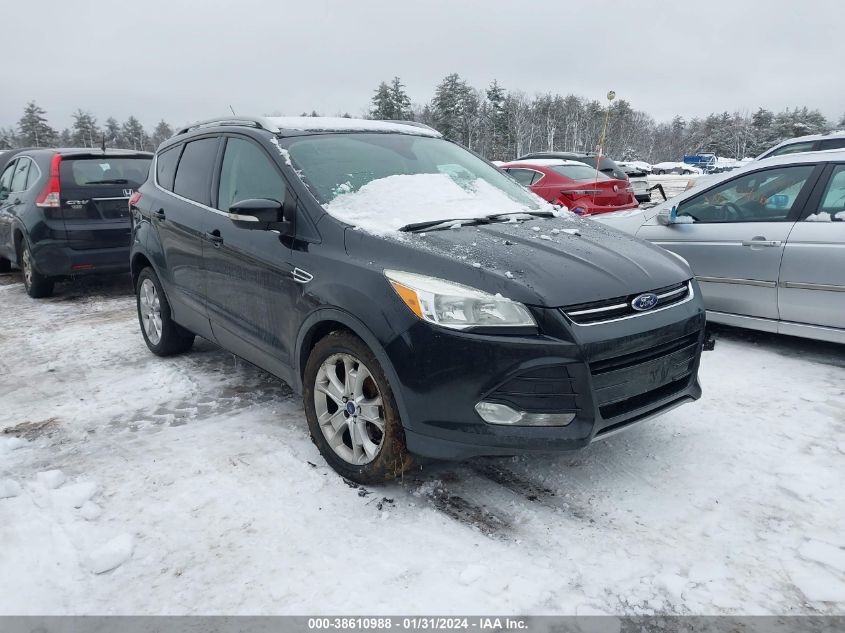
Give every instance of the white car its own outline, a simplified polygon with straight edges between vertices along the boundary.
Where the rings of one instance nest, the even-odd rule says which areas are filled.
[[[698,281],[710,321],[754,329],[841,343],[845,343],[845,149],[786,155],[753,162],[737,170],[705,177],[707,181],[654,207],[592,216],[594,220],[632,234],[666,248],[687,261]]]
[[[809,135],[790,139],[782,142],[766,151],[754,160],[761,160],[767,158],[789,154],[802,152],[832,150],[845,148],[845,130],[828,132],[824,134]]]
[[[686,175],[701,174],[704,172],[701,169],[685,163],[680,162],[663,162],[652,165],[652,173],[655,175],[675,174]]]
[[[650,184],[647,177],[651,170],[651,165],[640,161],[615,161],[618,166],[624,171],[627,176],[634,193],[636,200],[641,203],[651,202],[651,194],[649,190]]]

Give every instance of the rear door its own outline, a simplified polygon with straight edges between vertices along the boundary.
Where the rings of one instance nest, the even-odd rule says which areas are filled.
[[[762,169],[741,175],[683,201],[677,208],[678,217],[689,222],[662,226],[651,220],[637,235],[683,256],[689,263],[699,282],[707,310],[732,314],[778,320],[778,277],[785,244],[794,225],[802,210],[820,170],[812,163]]]
[[[216,163],[220,139],[216,136],[208,136],[172,147],[159,154],[156,161],[156,185],[166,192],[151,209],[151,222],[157,232],[164,262],[159,266],[160,276],[177,322],[199,334],[210,332],[205,303],[205,273],[202,259],[203,227],[205,216],[211,209],[211,190],[212,174]]]
[[[797,222],[787,241],[780,272],[778,299],[781,320],[827,327],[845,328],[845,164],[829,164],[808,202],[801,221]]]
[[[12,160],[6,167],[0,175],[0,254],[6,258],[11,260],[14,256],[14,246],[12,242],[12,229],[15,212],[17,205],[13,196],[11,186],[16,170],[17,160]]]
[[[59,164],[61,216],[66,230],[69,247],[75,250],[84,250],[129,247],[131,229],[128,204],[129,197],[146,180],[151,160],[150,155],[120,156],[98,154],[94,155],[70,155],[61,158]]]

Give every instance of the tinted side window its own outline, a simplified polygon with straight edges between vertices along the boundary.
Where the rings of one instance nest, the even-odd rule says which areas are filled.
[[[180,144],[161,153],[157,156],[156,163],[156,174],[158,184],[163,188],[172,192],[176,173],[176,168],[182,145]]]
[[[678,208],[678,215],[691,217],[697,223],[722,222],[782,221],[787,219],[798,196],[814,169],[815,165],[803,165],[756,171],[733,179],[682,203]]]
[[[529,186],[532,182],[535,173],[533,170],[521,169],[512,169],[514,168],[508,170],[508,173],[518,182],[524,186]]]
[[[220,178],[218,201],[218,209],[227,211],[232,204],[247,199],[270,199],[283,202],[285,194],[285,182],[272,163],[269,157],[254,143],[239,138],[229,138],[226,146]]]
[[[218,138],[206,138],[187,143],[178,164],[173,189],[174,193],[207,206],[210,206],[210,187],[212,172],[216,158],[218,143]]]
[[[828,219],[834,221],[845,221],[845,165],[837,165],[831,176],[821,202],[820,209],[808,219],[819,221],[827,221]]]
[[[29,170],[26,185],[25,185],[27,190],[34,185],[40,176],[39,170],[35,162],[33,160]]]
[[[29,166],[31,161],[27,158],[22,158],[17,161],[14,172],[11,185],[11,191],[16,192],[20,192],[26,190],[26,182]]]
[[[14,173],[15,161],[12,161],[5,169],[0,177],[0,195],[4,195],[11,191],[11,184],[12,178]]]
[[[819,150],[825,150],[840,149],[845,148],[845,137],[839,137],[841,138],[829,139],[821,141],[819,146]]]
[[[807,142],[796,143],[784,146],[768,154],[767,157],[773,156],[777,156],[795,153],[812,151],[815,142],[811,141]]]

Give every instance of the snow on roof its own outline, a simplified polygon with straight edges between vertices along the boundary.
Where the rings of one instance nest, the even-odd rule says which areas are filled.
[[[266,117],[269,121],[281,129],[289,129],[305,131],[345,131],[394,132],[421,136],[438,137],[442,136],[439,132],[427,127],[421,127],[411,124],[398,122],[360,119],[341,117],[320,117],[284,116],[282,117]]]
[[[579,161],[563,159],[539,159],[528,159],[511,161],[503,164],[504,167],[519,166],[525,166],[532,165],[548,167],[570,165],[585,165],[585,163]]]

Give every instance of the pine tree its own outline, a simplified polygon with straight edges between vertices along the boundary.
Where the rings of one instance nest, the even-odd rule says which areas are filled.
[[[74,141],[74,136],[70,129],[64,128],[59,136],[59,145],[63,147],[69,147],[78,146]]]
[[[18,140],[16,136],[14,128],[0,128],[0,150],[7,150],[16,148],[18,144]]]
[[[48,147],[55,145],[58,137],[57,131],[47,124],[46,111],[38,106],[35,101],[30,101],[25,108],[23,117],[20,119],[18,125],[21,146]]]
[[[395,76],[392,81],[390,87],[390,94],[393,105],[393,112],[391,118],[397,120],[408,120],[412,119],[411,101],[404,89],[405,87],[401,82],[399,77]]]
[[[505,158],[509,144],[508,119],[505,104],[507,93],[495,79],[486,90],[487,116],[488,133],[490,137],[490,158],[501,160]]]
[[[392,119],[393,105],[391,95],[390,86],[385,82],[381,82],[376,90],[371,100],[372,106],[369,113],[371,118],[377,120]]]
[[[100,144],[101,134],[93,115],[80,109],[78,109],[72,116],[74,120],[71,141],[72,146],[93,148]]]
[[[103,131],[106,146],[116,148],[125,148],[127,144],[125,144],[121,127],[117,120],[113,117],[109,117],[105,123],[105,127]]]
[[[840,129],[845,129],[845,114],[844,113],[836,126]]]
[[[123,124],[121,128],[121,132],[125,141],[127,148],[135,150],[148,150],[150,145],[149,138],[140,122],[134,116],[130,116]]]
[[[464,116],[470,89],[457,73],[453,73],[446,76],[437,87],[431,106],[436,128],[447,138],[467,143]]]
[[[151,138],[151,143],[156,148],[163,142],[172,136],[173,136],[173,131],[170,125],[163,120],[162,120],[156,125]]]

